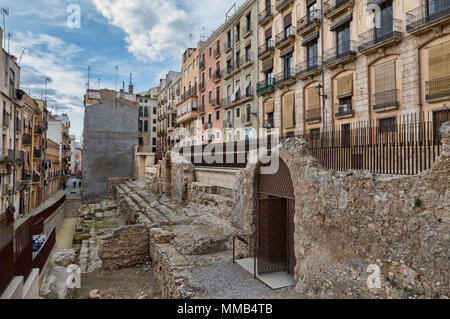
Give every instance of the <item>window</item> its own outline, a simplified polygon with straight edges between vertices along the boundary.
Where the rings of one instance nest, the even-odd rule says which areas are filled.
[[[246,118],[245,122],[248,123],[252,122],[251,121],[251,105],[249,104],[247,104],[246,109]]]
[[[144,132],[148,132],[148,121],[144,121]]]
[[[337,40],[337,53],[338,57],[342,55],[348,54],[350,51],[350,24],[348,21],[347,23],[337,28],[336,34]]]
[[[212,54],[212,49],[210,46],[209,51],[209,55],[211,58]]]
[[[149,115],[148,111],[148,107],[145,107],[144,110],[144,117],[148,117]]]
[[[141,107],[143,106],[139,107],[139,116],[142,117],[143,115],[143,107]]]
[[[310,68],[314,68],[318,66],[318,42],[319,41],[315,40],[308,43],[307,48],[307,55],[308,67]]]
[[[153,127],[152,131],[155,132],[156,132],[156,127]]]
[[[219,85],[217,88],[216,86],[216,100],[218,106],[220,103],[220,93],[221,89]]]
[[[205,124],[205,118],[203,115],[201,119],[202,124]]]
[[[390,117],[388,118],[380,119],[379,122],[379,132],[382,133],[389,133],[396,132],[396,118],[394,117]]]
[[[246,17],[246,32],[250,32],[251,28],[251,14],[248,14]]]
[[[245,49],[245,62],[250,62],[251,60],[251,45],[248,45]]]
[[[240,107],[237,107],[236,110],[236,118],[240,118]]]
[[[143,145],[143,138],[141,137],[139,137],[139,142],[138,140],[139,144],[139,145]]]
[[[317,12],[318,7],[317,2],[315,2],[311,4],[307,7],[308,20],[311,22],[318,18],[318,10]]]
[[[349,123],[347,124],[343,124],[341,127],[341,143],[343,147],[350,147],[351,138],[350,129],[350,125]]]
[[[157,124],[157,120],[155,119],[153,119],[153,124]]]
[[[292,54],[285,57],[284,58],[284,73],[285,79],[290,78],[294,73],[293,58]]]
[[[240,24],[238,24],[240,23],[236,24],[236,42],[239,42],[240,40]]]
[[[220,110],[217,110],[216,113],[216,120],[220,120]]]
[[[155,106],[153,109],[153,114],[157,114],[157,109]]]
[[[375,84],[374,107],[375,110],[391,107],[397,106],[397,102],[398,100],[397,96],[396,83],[396,72],[395,59],[387,62],[375,66],[374,70],[375,74]]]
[[[209,79],[213,78],[212,77],[212,69],[210,66],[209,71]]]
[[[152,140],[152,144],[155,145],[157,144],[156,139],[157,138],[153,138]]]
[[[208,103],[211,104],[212,102],[212,91],[209,91],[208,94]]]
[[[139,132],[142,132],[142,124],[143,124],[141,119],[140,121],[139,119],[138,126]]]
[[[208,123],[212,123],[212,113],[209,113],[208,116]]]

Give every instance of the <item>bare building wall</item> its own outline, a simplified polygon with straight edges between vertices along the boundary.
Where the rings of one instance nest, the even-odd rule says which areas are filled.
[[[132,178],[134,175],[134,149],[138,142],[138,131],[137,126],[139,106],[135,103],[118,99],[109,99],[97,104],[86,107],[85,111],[84,128],[83,175],[83,200],[87,201],[107,195],[107,179],[114,177],[128,177]]]

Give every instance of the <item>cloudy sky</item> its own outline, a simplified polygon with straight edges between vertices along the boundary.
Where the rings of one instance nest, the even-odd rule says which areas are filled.
[[[21,73],[21,87],[32,96],[40,98],[47,92],[48,105],[51,110],[59,114],[63,112],[68,113],[72,122],[71,133],[80,138],[82,132],[83,110],[82,96],[86,88],[88,66],[91,66],[90,88],[97,88],[100,80],[100,88],[115,89],[115,66],[119,65],[118,78],[118,87],[122,87],[122,80],[128,85],[130,72],[132,74],[136,92],[145,91],[159,83],[159,79],[169,70],[180,70],[181,55],[187,46],[196,46],[202,34],[209,36],[225,19],[225,15],[234,3],[241,5],[245,0],[83,0],[79,1],[53,0],[0,0],[1,7],[9,8],[9,15],[6,19],[6,42],[2,46],[20,59]],[[77,7],[80,9],[80,28],[76,28]],[[11,34],[9,42],[7,33]]]

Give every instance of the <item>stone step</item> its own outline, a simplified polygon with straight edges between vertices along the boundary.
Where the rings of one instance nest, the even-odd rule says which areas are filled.
[[[166,218],[167,218],[170,223],[175,225],[179,224],[188,223],[191,221],[189,217],[185,215],[182,211],[178,210],[173,210],[170,208],[166,206],[162,205],[158,205],[156,208],[159,212],[162,215]]]
[[[124,192],[127,193],[131,192],[130,188],[124,183],[120,184],[119,183],[119,187],[121,187]]]
[[[124,184],[131,190],[133,190],[137,188],[137,186],[130,181],[126,181]]]
[[[146,213],[149,219],[156,224],[162,226],[166,226],[170,224],[169,220],[164,216],[160,214],[157,210],[149,207],[146,211]]]

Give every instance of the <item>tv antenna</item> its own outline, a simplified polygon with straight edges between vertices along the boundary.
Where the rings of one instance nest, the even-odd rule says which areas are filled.
[[[5,35],[6,37],[6,16],[9,16],[9,8],[3,7],[1,8],[1,12],[3,19],[3,32],[4,30],[3,37],[3,42],[4,44],[6,40]]]

